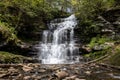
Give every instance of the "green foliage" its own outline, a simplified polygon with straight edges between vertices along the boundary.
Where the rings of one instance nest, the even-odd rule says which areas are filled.
[[[111,40],[109,38],[103,37],[102,38],[98,37],[93,37],[91,40],[89,45],[88,46],[92,49],[93,49],[93,51],[92,51],[88,54],[84,55],[87,57],[88,57],[92,59],[96,59],[102,56],[103,56],[108,53],[111,53],[112,46],[110,45],[105,44],[105,42],[111,42]],[[98,49],[99,50],[94,50],[94,48],[97,47]]]
[[[5,21],[16,27],[20,27],[18,26],[21,22],[21,19],[22,21],[24,17],[25,19],[24,15],[27,15],[26,18],[27,16],[32,19],[37,17],[40,18],[45,19],[43,20],[51,19],[53,18],[53,14],[50,13],[54,10],[56,10],[48,6],[46,2],[43,2],[43,0],[16,0],[10,1],[4,0],[6,1],[3,1],[0,3],[4,5],[1,7],[1,12],[4,14],[1,14],[1,18]]]
[[[3,42],[7,41],[5,42],[13,41],[17,42],[17,40],[18,40],[16,35],[15,34],[15,29],[14,28],[9,26],[8,24],[4,22],[0,22],[0,31],[1,37],[0,41],[5,41]]]
[[[92,40],[90,39],[97,36],[101,37],[102,35],[102,29],[106,28],[105,27],[105,24],[101,21],[103,20],[98,19],[98,16],[100,16],[106,11],[114,7],[115,7],[115,2],[117,1],[113,0],[79,0],[81,1],[77,0],[73,0],[73,4],[72,2],[74,8],[76,8],[77,5],[77,9],[75,11],[77,17],[79,21],[79,25],[78,23],[79,28],[79,32],[76,32],[81,35],[80,38],[81,40],[82,38],[81,42],[82,41],[85,43],[90,43],[88,42]],[[98,25],[101,24],[103,25]]]
[[[1,50],[10,51],[8,52],[18,53],[23,52],[24,54],[24,51],[20,51],[22,46],[20,46],[22,43],[22,41],[27,42],[29,42],[33,40],[38,40],[40,38],[38,33],[44,29],[48,28],[47,27],[47,23],[49,23],[49,21],[55,18],[61,17],[65,17],[67,13],[62,11],[57,8],[57,5],[53,7],[53,3],[51,5],[51,0],[50,1],[46,0],[0,0],[0,48],[2,44],[3,50],[1,47]],[[61,2],[60,0],[60,5],[65,5],[64,0],[62,0]],[[55,0],[52,2],[57,2]],[[28,40],[30,41],[27,41]]]
[[[93,37],[90,42],[89,46],[92,48],[97,45],[100,45],[105,43],[106,42],[110,41],[110,39],[106,38],[102,37],[104,38],[94,37]]]
[[[79,17],[83,20],[94,18],[98,15],[100,15],[103,11],[112,7],[113,5],[114,7],[115,1],[113,0],[80,0],[79,4],[78,8],[79,6],[79,10],[75,12],[79,13],[80,16]]]
[[[89,55],[88,53],[89,58],[94,59],[96,59],[100,57],[105,55],[106,53],[107,55],[108,50],[104,50],[100,51],[94,52],[92,54],[92,51]]]
[[[1,0],[0,3],[0,21],[3,22],[7,23],[10,27],[15,29],[16,35],[20,37],[19,38],[25,37],[26,38],[30,38],[30,40],[32,36],[29,37],[28,34],[33,34],[34,37],[35,33],[36,32],[42,30],[40,29],[45,29],[47,28],[46,24],[51,20],[58,17],[65,16],[66,14],[67,13],[58,10],[58,8],[53,8],[52,4],[50,4],[50,2],[46,0],[11,0],[13,1],[7,0]]]

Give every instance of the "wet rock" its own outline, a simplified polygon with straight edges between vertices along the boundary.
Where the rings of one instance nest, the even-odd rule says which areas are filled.
[[[87,80],[85,79],[81,79],[77,78],[74,80]]]
[[[35,74],[31,76],[33,79],[39,78],[35,75]]]
[[[40,67],[40,64],[38,63],[32,64],[34,63],[28,63],[27,65],[28,67],[32,67],[36,68]]]
[[[32,63],[28,63],[27,66],[32,67],[33,67],[33,64]]]
[[[46,72],[46,70],[44,69],[40,69],[39,72],[42,73]]]
[[[60,71],[55,74],[59,79],[62,79],[68,76],[69,74],[67,72],[63,71]]]
[[[92,74],[91,73],[91,71],[86,71],[85,73],[88,75]]]
[[[10,72],[18,72],[18,70],[13,67],[11,67],[7,70]]]
[[[0,78],[2,78],[6,76],[6,74],[0,74]]]
[[[88,53],[92,51],[92,50],[89,46],[85,45],[86,46],[82,46],[83,51],[86,51]]]
[[[2,70],[0,70],[0,74],[5,74],[9,71]]]
[[[20,78],[24,75],[20,74],[16,77]]]
[[[33,67],[25,66],[24,65],[22,69],[26,72],[33,70]]]
[[[10,76],[16,76],[20,74],[17,72],[13,72],[8,74],[10,74]]]
[[[25,76],[24,75],[20,73],[21,74],[17,75],[15,80],[23,80],[23,79]]]
[[[24,80],[30,80],[32,78],[30,76],[26,76],[25,75]]]
[[[72,75],[74,76],[67,77],[64,79],[69,80],[75,80],[77,77],[77,75]]]
[[[34,66],[35,68],[40,67],[40,64],[35,64]]]
[[[110,47],[113,46],[114,46],[115,43],[111,42],[105,42],[104,44]]]
[[[34,80],[41,80],[41,76],[37,76],[32,78],[36,79]]]

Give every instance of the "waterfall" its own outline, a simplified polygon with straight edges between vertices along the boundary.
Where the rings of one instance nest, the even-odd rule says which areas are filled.
[[[78,59],[74,56],[77,56],[74,54],[79,54],[79,48],[75,46],[74,33],[74,29],[77,24],[76,18],[75,15],[71,15],[70,17],[66,18],[58,19],[54,19],[56,20],[51,21],[48,27],[49,27],[49,30],[47,30],[43,31],[42,41],[39,45],[39,60],[41,60],[43,64],[69,64],[73,63],[78,62]]]

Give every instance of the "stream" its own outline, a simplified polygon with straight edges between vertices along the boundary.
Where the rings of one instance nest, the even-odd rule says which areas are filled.
[[[41,41],[35,46],[38,50],[38,60],[42,61],[39,63],[30,63],[12,64],[1,64],[0,67],[0,80],[120,80],[120,68],[118,69],[114,69],[110,67],[103,66],[96,63],[92,63],[86,64],[87,59],[86,61],[80,54],[79,47],[77,46],[76,39],[74,33],[74,28],[75,28],[77,24],[77,21],[74,14],[68,17],[69,18],[56,19],[50,22],[48,30],[44,30],[43,33],[42,37],[42,41]]]
[[[105,67],[94,63],[90,64],[49,64],[45,65],[47,64],[31,63],[27,63],[29,64],[4,64],[0,65],[0,80],[120,80],[120,68],[119,70],[110,68],[111,67]]]
[[[80,55],[79,47],[77,46],[74,30],[77,25],[77,21],[75,15],[73,14],[67,18],[63,18],[52,20],[48,26],[48,30],[44,30],[42,36],[42,41],[38,42],[40,43],[36,45],[36,48],[39,50],[37,54],[38,54],[38,59],[42,62],[39,64],[26,64],[22,65],[20,73],[23,73],[21,79],[27,78],[29,80],[35,80],[33,79],[40,80],[120,80],[120,69],[114,69],[110,67],[101,66],[101,65],[94,63],[89,64],[85,64],[87,60],[87,62],[90,60],[85,59],[81,56]],[[24,66],[26,66],[28,67],[28,71],[22,68],[24,68]],[[16,76],[15,78],[17,78]]]

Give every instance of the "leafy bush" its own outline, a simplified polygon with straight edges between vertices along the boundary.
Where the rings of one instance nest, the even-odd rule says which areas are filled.
[[[114,0],[81,0],[79,3],[79,7],[78,5],[79,9],[77,12],[78,12],[80,16],[79,17],[83,20],[87,19],[94,18],[98,15],[99,15],[105,10],[110,8],[114,6],[115,2]]]
[[[34,37],[35,33],[36,32],[42,30],[40,29],[45,29],[47,28],[46,24],[51,20],[57,17],[67,15],[63,13],[56,8],[53,8],[51,3],[51,5],[45,0],[14,0],[10,1],[6,0],[1,0],[0,3],[0,19],[1,21],[6,23],[10,25],[12,29],[13,27],[18,34],[15,34],[20,38],[28,38],[32,39],[31,36],[29,38],[28,34],[33,34]]]
[[[91,52],[89,57],[92,59],[95,59],[105,55],[105,53],[106,55],[108,51],[106,50],[101,50],[103,51],[99,51],[92,53]]]
[[[15,31],[13,27],[10,27],[7,23],[3,22],[0,22],[0,34],[1,36],[0,41],[5,41],[3,42],[7,41],[5,42],[13,41],[17,42],[17,39],[18,41],[16,34],[15,36]]]
[[[95,37],[91,39],[89,46],[92,48],[97,45],[99,45],[104,44],[104,43],[109,41],[111,39],[107,38],[103,38],[105,37],[99,38],[100,37]]]

